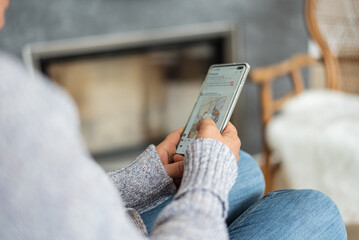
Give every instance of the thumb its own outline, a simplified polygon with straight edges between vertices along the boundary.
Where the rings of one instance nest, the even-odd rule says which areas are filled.
[[[181,178],[183,174],[184,168],[184,163],[183,161],[179,161],[171,164],[164,165],[164,167],[168,175],[172,178]]]

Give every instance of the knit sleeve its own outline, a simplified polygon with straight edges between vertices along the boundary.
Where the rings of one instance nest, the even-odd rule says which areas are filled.
[[[185,161],[184,174],[180,189],[175,196],[174,201],[165,208],[159,216],[151,235],[151,239],[183,239],[183,235],[188,239],[228,239],[228,233],[225,221],[225,217],[228,210],[228,194],[235,181],[237,174],[237,166],[235,157],[229,148],[222,143],[212,139],[199,139],[190,145],[186,153]]]
[[[176,188],[171,177],[167,173],[163,166],[155,149],[155,145],[150,145],[131,165],[124,169],[109,173],[109,176],[118,190],[127,208],[133,208],[140,213],[141,213],[158,205],[165,201],[168,197],[173,196],[176,192]]]

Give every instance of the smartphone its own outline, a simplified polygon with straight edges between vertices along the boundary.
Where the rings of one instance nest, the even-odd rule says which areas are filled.
[[[188,145],[195,140],[197,133],[196,126],[201,119],[206,118],[210,118],[214,120],[218,129],[222,132],[226,126],[232,114],[250,69],[250,66],[246,63],[233,63],[231,64],[219,64],[210,66],[204,82],[201,88],[200,93],[180,139],[177,145],[176,154],[184,155]]]

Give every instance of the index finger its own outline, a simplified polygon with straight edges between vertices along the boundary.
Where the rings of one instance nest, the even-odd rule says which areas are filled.
[[[178,129],[169,134],[166,138],[170,143],[176,145],[180,139],[184,129],[183,127],[182,127]]]
[[[174,131],[169,135],[173,135],[171,134],[175,135],[181,135],[184,129],[184,127],[182,127]]]
[[[235,135],[236,136],[238,135],[237,130],[234,125],[230,122],[229,121],[225,129],[223,130],[222,135],[223,136],[229,136],[227,135],[231,136]]]

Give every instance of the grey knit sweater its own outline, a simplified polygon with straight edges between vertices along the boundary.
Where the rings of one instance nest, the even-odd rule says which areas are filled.
[[[186,154],[183,180],[178,191],[162,165],[153,145],[149,146],[128,168],[107,174],[93,161],[84,146],[79,133],[79,120],[73,103],[67,94],[49,81],[40,76],[31,76],[16,60],[5,54],[0,52],[0,239],[143,239],[147,237],[151,239],[227,239],[228,235],[225,221],[228,193],[236,178],[237,168],[234,155],[225,145],[212,139],[197,139],[189,148]],[[158,205],[174,194],[174,200],[160,213],[153,230],[151,236],[144,236],[138,228],[145,229],[138,214]],[[129,216],[135,219],[136,226]]]

